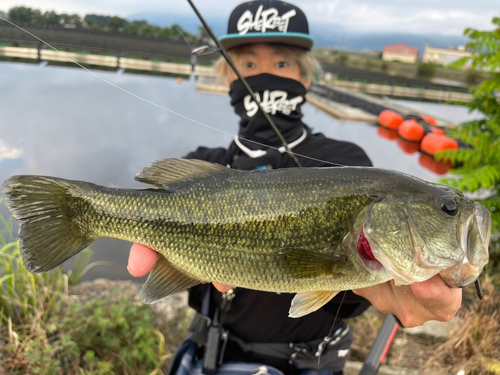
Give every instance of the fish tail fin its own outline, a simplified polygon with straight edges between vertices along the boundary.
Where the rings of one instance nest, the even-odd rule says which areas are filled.
[[[13,217],[20,222],[20,251],[26,269],[33,273],[45,272],[56,267],[91,244],[95,239],[88,230],[83,230],[81,209],[79,194],[83,193],[92,184],[76,181],[70,181],[57,178],[37,176],[13,176],[5,181],[1,190],[6,205]]]

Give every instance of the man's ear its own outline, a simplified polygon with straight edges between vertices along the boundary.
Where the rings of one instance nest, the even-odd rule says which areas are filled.
[[[311,79],[308,79],[302,82],[306,89],[310,89],[309,88],[311,84]]]

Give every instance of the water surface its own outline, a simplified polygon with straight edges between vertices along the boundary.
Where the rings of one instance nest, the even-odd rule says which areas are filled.
[[[210,147],[227,146],[233,137],[204,127],[144,102],[104,83],[82,69],[10,63],[0,63],[0,182],[15,174],[36,174],[88,181],[107,186],[132,187],[145,187],[132,179],[139,169],[154,160],[170,157],[180,157],[202,145]],[[95,72],[99,76],[141,97],[193,119],[231,134],[236,133],[238,120],[230,105],[228,96],[196,92],[194,79],[185,80],[180,84],[173,78],[103,72]],[[340,121],[309,105],[304,105],[304,121],[315,130],[333,138],[355,142],[365,149],[375,166],[402,171],[430,181],[437,181],[439,176],[420,166],[418,153],[409,155],[401,151],[396,142],[379,137],[375,126],[365,123]],[[92,247],[95,252],[93,260],[111,261],[113,265],[92,269],[85,278],[107,277],[113,279],[128,279],[126,265],[130,244],[122,241],[101,238]],[[440,105],[441,117],[456,116],[456,108]],[[0,206],[0,213],[6,216],[5,206]],[[467,118],[465,112],[457,116]]]

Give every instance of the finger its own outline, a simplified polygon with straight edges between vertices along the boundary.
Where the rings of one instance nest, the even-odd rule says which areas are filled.
[[[216,283],[214,282],[213,284],[216,289],[222,293],[224,293],[228,291],[233,288],[232,286],[223,284]]]
[[[427,280],[422,282],[417,282],[410,285],[412,291],[416,298],[426,302],[430,302],[437,301],[442,299],[449,294],[450,289],[444,282],[439,275],[437,275]]]
[[[138,244],[134,243],[131,248],[129,256],[127,269],[132,276],[136,277],[140,277],[144,276],[149,273],[155,264],[158,256],[157,252],[143,245]]]
[[[421,304],[433,315],[433,319],[441,321],[449,321],[454,316],[461,306],[462,298],[462,290],[459,288],[450,288],[445,284],[438,274],[434,277],[421,283],[415,283],[410,286],[417,301]]]

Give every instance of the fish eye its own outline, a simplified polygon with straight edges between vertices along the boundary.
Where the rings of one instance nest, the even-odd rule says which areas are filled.
[[[458,206],[455,200],[451,198],[446,198],[441,201],[440,209],[446,214],[450,216],[456,216],[459,210],[458,211]]]

